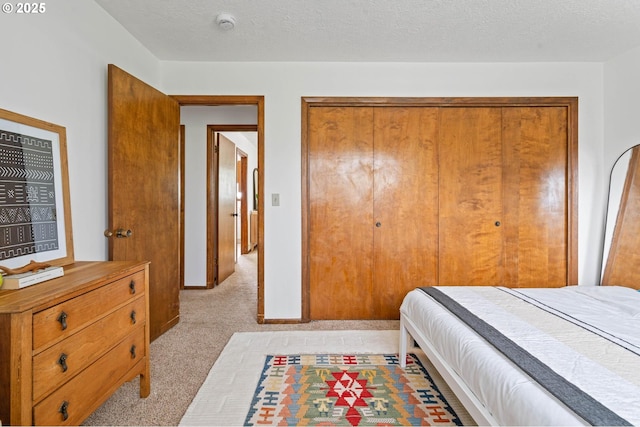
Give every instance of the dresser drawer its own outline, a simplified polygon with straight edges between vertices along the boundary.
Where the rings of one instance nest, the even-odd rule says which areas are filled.
[[[127,378],[123,378],[132,369],[138,370],[137,363],[146,363],[146,355],[144,327],[139,327],[131,334],[110,351],[67,383],[59,388],[40,403],[34,406],[33,415],[33,421],[35,425],[78,425],[94,410],[101,404],[105,396],[109,395]]]
[[[73,377],[101,356],[138,326],[144,324],[146,319],[145,308],[145,300],[141,294],[137,299],[78,332],[35,356],[33,360],[33,398],[35,403]]]
[[[142,271],[123,278],[109,285],[100,288],[37,313],[33,317],[33,343],[34,353],[38,353],[48,346],[66,337],[122,304],[139,296],[144,293],[145,285],[145,273]]]

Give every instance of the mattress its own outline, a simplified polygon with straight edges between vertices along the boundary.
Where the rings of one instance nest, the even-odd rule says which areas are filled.
[[[458,303],[554,372],[630,424],[640,426],[640,293],[628,288],[616,287],[573,286],[562,288],[511,289],[498,287],[434,287],[440,292]],[[445,362],[464,382],[472,393],[487,409],[499,425],[581,425],[588,424],[555,395],[524,372],[512,361],[451,312],[419,288],[407,294],[400,309],[402,318],[428,342]]]

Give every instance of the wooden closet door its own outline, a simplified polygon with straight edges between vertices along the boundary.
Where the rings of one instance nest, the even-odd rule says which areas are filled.
[[[439,136],[439,171],[440,175],[439,192],[439,285],[502,285],[504,276],[503,252],[502,169],[501,109],[492,107],[446,107],[441,109]]]
[[[310,318],[315,320],[328,319],[371,319],[373,294],[372,289],[373,265],[372,261],[373,239],[373,107],[317,107],[309,109],[309,159],[309,230]]]
[[[418,287],[437,284],[438,194],[437,139],[438,121],[438,108],[418,107],[386,107],[374,109],[374,173],[373,228],[374,234],[373,257],[373,296],[374,308],[371,318],[380,319],[394,319],[399,317],[399,307],[406,293]]]
[[[567,109],[563,107],[509,107],[503,109],[503,151],[504,213],[503,230],[505,234],[505,269],[504,286],[515,287],[557,287],[567,285],[568,214],[568,148]]]
[[[309,99],[303,103],[303,319],[366,319],[397,318],[397,307],[407,291],[417,286],[440,285],[487,285],[521,287],[537,286],[550,287],[577,283],[577,200],[575,188],[577,177],[577,98],[539,98],[353,99]]]

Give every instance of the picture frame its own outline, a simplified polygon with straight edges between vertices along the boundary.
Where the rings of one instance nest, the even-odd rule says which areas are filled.
[[[74,263],[73,237],[71,217],[66,140],[66,128],[55,124],[6,110],[0,108],[0,266],[12,269],[16,269],[26,265],[33,261],[54,266],[63,266]]]

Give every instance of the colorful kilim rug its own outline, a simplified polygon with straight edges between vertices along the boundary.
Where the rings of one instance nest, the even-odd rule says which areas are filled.
[[[346,426],[399,425],[462,425],[461,421],[440,392],[429,374],[415,354],[408,354],[406,368],[400,368],[398,354],[298,354],[294,355],[268,355],[244,425],[321,425],[325,426],[342,425]]]

